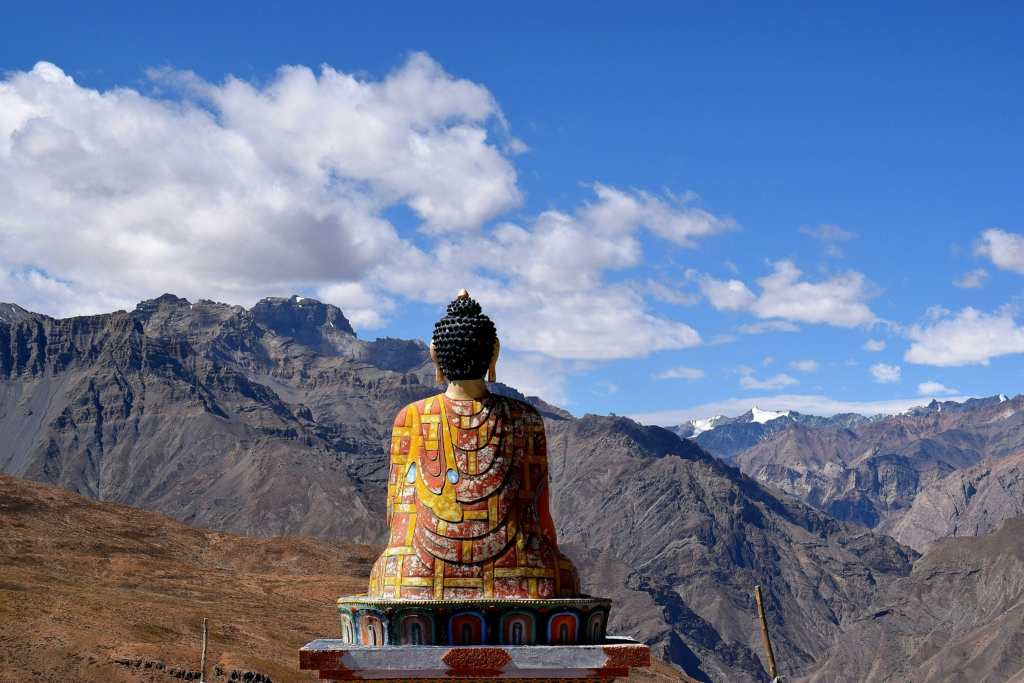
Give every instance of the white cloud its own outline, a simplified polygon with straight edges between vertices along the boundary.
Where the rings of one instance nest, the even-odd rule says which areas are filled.
[[[700,208],[688,205],[699,197],[690,193],[677,203],[677,208],[659,198],[643,191],[628,193],[596,182],[593,187],[599,201],[594,205],[587,204],[579,213],[582,220],[601,232],[616,233],[642,226],[663,239],[684,247],[697,247],[692,237],[709,236],[728,230],[738,229],[738,224],[730,217],[720,218]]]
[[[901,378],[901,370],[900,366],[877,363],[869,368],[870,373],[876,382],[881,383],[892,383],[899,382]]]
[[[1003,270],[1011,270],[1024,275],[1024,236],[993,228],[984,231],[974,247],[974,254],[988,257],[997,267]]]
[[[791,361],[789,364],[790,368],[796,370],[807,373],[812,373],[817,372],[820,368],[820,364],[814,360],[808,359],[807,360],[795,361]]]
[[[249,305],[259,298],[311,288],[324,300],[340,304],[357,328],[380,328],[402,299],[436,304],[448,301],[466,286],[496,320],[506,350],[564,360],[634,357],[703,343],[689,325],[648,313],[645,295],[666,297],[674,293],[625,282],[606,282],[606,273],[642,264],[639,230],[682,247],[695,247],[696,239],[739,227],[695,205],[695,195],[661,197],[594,183],[596,199],[570,214],[551,210],[520,224],[488,225],[522,201],[510,155],[526,149],[510,135],[499,105],[484,86],[450,76],[426,54],[418,54],[381,80],[363,79],[328,68],[283,67],[269,84],[256,85],[232,78],[215,85],[187,72],[150,71],[158,97],[123,88],[102,92],[80,87],[52,63],[0,80],[0,297],[55,316],[131,308],[138,300],[167,292]],[[419,217],[426,240],[400,233],[384,216],[389,208],[403,205]],[[675,293],[677,303],[690,303],[686,295]]]
[[[705,377],[707,373],[698,369],[685,366],[678,367],[666,370],[651,377],[658,380],[665,379],[683,378],[692,382]]]
[[[656,300],[677,305],[688,306],[695,306],[700,300],[700,296],[697,294],[682,292],[648,278],[647,287],[651,294]]]
[[[608,397],[617,393],[617,386],[610,382],[598,382],[594,385],[598,388],[591,390],[593,394],[603,397]]]
[[[739,385],[741,389],[748,390],[760,389],[763,390],[777,389],[791,385],[798,384],[799,381],[785,374],[779,374],[761,381],[755,379],[752,375],[753,370],[748,366],[741,365],[732,370],[741,374]]]
[[[628,417],[644,424],[653,424],[666,426],[679,424],[688,420],[702,419],[715,415],[725,415],[734,416],[742,414],[755,404],[763,410],[782,411],[791,410],[806,414],[829,416],[841,413],[856,413],[868,416],[880,414],[895,414],[922,404],[921,397],[914,398],[859,402],[841,401],[818,395],[781,395],[735,398],[685,408],[633,414]],[[970,396],[962,396],[949,398],[949,400],[965,401]]]
[[[988,365],[992,357],[1024,352],[1024,328],[1017,325],[1011,315],[1005,311],[992,315],[967,307],[952,317],[949,311],[940,308],[930,309],[930,315],[936,322],[929,327],[913,326],[907,332],[907,336],[914,341],[904,355],[904,360],[912,363],[939,366],[959,366],[973,364]]]
[[[785,374],[779,374],[759,382],[751,376],[745,376],[740,378],[740,386],[742,389],[749,390],[759,389],[763,390],[778,389],[791,385],[798,384],[799,381]]]
[[[321,300],[328,301],[338,306],[342,309],[345,316],[357,330],[373,330],[386,326],[387,322],[383,315],[394,310],[396,306],[394,300],[369,290],[364,284],[355,282],[344,282],[321,286],[317,291],[317,295]]]
[[[985,279],[989,276],[986,270],[980,268],[965,273],[959,278],[953,281],[954,286],[962,288],[979,288],[983,287]]]
[[[762,366],[767,366],[774,362],[774,358],[771,356],[766,356],[762,361]]]
[[[760,334],[771,331],[792,332],[799,332],[800,328],[788,322],[774,320],[742,325],[736,328],[739,333],[746,334]]]
[[[939,394],[951,395],[959,393],[958,390],[945,387],[945,386],[940,383],[932,381],[926,381],[918,385],[918,393],[923,396],[933,396]]]
[[[876,352],[884,350],[886,343],[884,340],[878,340],[870,339],[865,342],[862,348],[867,351]]]
[[[819,224],[813,228],[805,226],[799,227],[799,232],[806,235],[823,242],[827,242],[848,241],[858,236],[856,233],[844,230],[834,224]]]
[[[825,323],[836,326],[850,328],[874,323],[877,318],[864,302],[873,292],[873,287],[861,272],[849,271],[833,275],[823,282],[813,283],[798,280],[803,273],[788,259],[773,263],[774,273],[756,280],[762,289],[761,295],[756,295],[740,280],[723,281],[691,271],[687,274],[697,281],[704,296],[719,310],[730,311],[747,310],[759,318],[780,318],[792,322]]]
[[[503,346],[496,369],[497,380],[520,391],[529,396],[539,396],[548,401],[560,406],[571,405],[566,384],[566,375],[583,373],[593,369],[591,364],[554,359],[538,354],[518,353],[506,350]]]
[[[757,301],[757,297],[742,281],[736,280],[721,281],[706,275],[698,275],[694,272],[693,274],[697,279],[702,292],[715,308],[721,311],[736,311],[751,308]]]
[[[488,126],[501,126],[501,112],[487,88],[449,76],[426,55],[418,54],[381,81],[363,81],[325,66],[318,76],[306,67],[285,67],[263,88],[232,78],[217,86],[190,74],[165,71],[150,74],[165,92],[185,94],[181,102],[149,97],[127,88],[101,92],[79,87],[56,66],[41,61],[31,72],[11,73],[0,87],[0,267],[9,272],[41,271],[68,283],[75,296],[56,299],[26,283],[13,292],[18,299],[59,314],[103,310],[105,300],[133,301],[169,290],[186,296],[250,302],[271,293],[289,293],[298,285],[326,286],[337,282],[356,282],[400,245],[398,234],[380,214],[388,205],[407,204],[432,231],[470,231],[520,202],[514,167],[488,139]]]

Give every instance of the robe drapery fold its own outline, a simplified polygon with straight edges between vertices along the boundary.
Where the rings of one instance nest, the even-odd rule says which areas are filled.
[[[558,551],[556,531],[549,511],[547,455],[543,419],[531,405],[491,393],[476,400],[452,400],[440,394],[409,405],[398,414],[393,427],[387,508],[390,533],[388,546],[373,568],[369,589],[369,597],[432,600],[575,597],[580,595],[578,573],[570,561]]]

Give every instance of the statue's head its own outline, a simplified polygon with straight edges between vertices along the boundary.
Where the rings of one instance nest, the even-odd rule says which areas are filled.
[[[498,342],[494,324],[482,311],[480,305],[463,289],[447,307],[447,315],[435,324],[431,346],[431,354],[444,377],[450,380],[477,380],[483,378],[490,368],[493,382],[493,366],[498,354]],[[439,372],[438,382],[444,381]]]

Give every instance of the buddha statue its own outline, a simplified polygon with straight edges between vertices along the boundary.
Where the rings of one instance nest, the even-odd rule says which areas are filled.
[[[493,382],[500,348],[494,324],[482,311],[480,305],[462,290],[435,327],[430,348],[439,383],[449,381],[446,392],[410,404],[400,411],[393,426],[387,506],[389,544],[372,569],[368,598],[409,601],[440,601],[578,598],[580,594],[579,576],[571,561],[559,552],[555,528],[549,509],[549,487],[544,423],[539,413],[528,403],[488,392],[485,375]]]

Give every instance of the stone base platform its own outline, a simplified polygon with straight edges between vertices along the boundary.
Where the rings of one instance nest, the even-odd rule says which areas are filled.
[[[355,645],[334,639],[318,639],[300,649],[300,669],[318,670],[320,678],[340,681],[367,680],[408,681],[412,683],[427,683],[431,681],[500,681],[507,683],[522,681],[533,683],[590,681],[605,682],[629,675],[629,667],[650,667],[649,647],[631,639],[610,637],[599,645],[498,646],[377,646]]]

